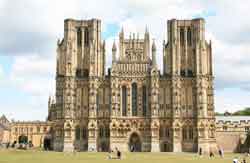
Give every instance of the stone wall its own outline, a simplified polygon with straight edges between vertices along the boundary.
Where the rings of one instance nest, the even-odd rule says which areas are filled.
[[[242,152],[247,151],[248,147],[249,149],[248,137],[250,122],[250,121],[247,121],[240,119],[236,121],[224,120],[218,120],[216,123],[216,141],[218,146],[222,148],[225,152]],[[227,118],[230,119],[230,117]],[[240,117],[243,118],[245,117]]]

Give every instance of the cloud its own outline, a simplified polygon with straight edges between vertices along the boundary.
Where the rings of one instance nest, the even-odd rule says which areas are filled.
[[[55,61],[55,57],[47,58],[42,57],[34,54],[35,55],[25,56],[17,56],[14,58],[14,62],[12,66],[12,70],[10,74],[9,73],[9,78],[12,83],[16,88],[26,92],[34,96],[43,96],[47,98],[49,94],[50,93],[51,93],[55,90],[53,86],[54,85],[55,69],[56,71]]]
[[[39,120],[44,120],[47,114],[47,103],[49,95],[54,95],[55,89],[55,59],[54,55],[49,58],[42,55],[36,54],[31,54],[27,56],[13,56],[13,62],[9,71],[9,74],[4,74],[2,79],[0,66],[0,77],[1,78],[0,85],[1,92],[0,97],[0,105],[1,111],[9,116],[10,118],[32,120],[41,119]]]

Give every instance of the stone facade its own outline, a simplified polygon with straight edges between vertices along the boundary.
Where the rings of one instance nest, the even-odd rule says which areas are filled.
[[[16,122],[11,122],[10,133],[10,137],[9,142],[13,143],[14,142],[16,141],[18,144],[20,140],[20,137],[26,137],[27,139],[27,143],[30,142],[32,143],[34,147],[43,147],[43,144],[46,137],[48,137],[49,140],[50,138],[50,124],[49,122],[41,121],[14,121]]]
[[[101,38],[101,21],[97,19],[83,20],[66,19],[64,23],[64,38],[58,41],[57,46],[56,91],[54,100],[49,99],[49,120],[52,124],[51,132],[54,150],[59,151],[71,151],[75,150],[84,151],[91,149],[99,151],[105,151],[117,147],[123,151],[168,151],[179,152],[186,151],[195,152],[201,147],[205,153],[216,148],[213,84],[212,59],[212,44],[205,40],[205,19],[181,20],[169,20],[167,24],[168,42],[163,41],[163,71],[161,75],[156,59],[156,48],[154,40],[151,44],[150,34],[146,28],[144,39],[134,35],[125,39],[123,28],[119,35],[119,44],[114,43],[112,49],[112,66],[105,75],[105,42]]]
[[[9,142],[10,134],[10,123],[8,119],[7,119],[5,115],[2,115],[0,118],[0,144]]]
[[[0,144],[13,143],[16,141],[18,144],[20,140],[20,137],[25,137],[27,141],[27,143],[30,142],[32,143],[34,147],[43,147],[44,143],[44,140],[47,139],[51,141],[50,129],[51,123],[48,121],[11,121],[11,122],[3,115],[0,119]]]
[[[216,116],[216,133],[215,137],[217,146],[221,148],[226,152],[244,152],[249,151],[250,143],[250,116]],[[53,148],[53,142],[51,133],[51,129],[52,123],[49,121],[17,121],[9,122],[5,115],[0,118],[0,144],[5,144],[9,142],[12,144],[14,141],[18,141],[20,136],[26,136],[28,142],[31,141],[35,147],[43,147],[45,139],[49,140]],[[83,149],[87,149],[87,144],[81,144],[86,147],[80,147]],[[5,126],[7,121],[8,128],[1,126]],[[78,145],[77,141],[75,145],[80,146],[80,142]],[[155,146],[158,147],[158,145]]]

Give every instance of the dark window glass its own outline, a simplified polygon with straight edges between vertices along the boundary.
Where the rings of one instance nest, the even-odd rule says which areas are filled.
[[[126,86],[122,86],[122,116],[126,116],[127,114],[127,91]]]
[[[186,128],[183,128],[182,130],[182,134],[183,140],[186,140],[187,138],[187,132]]]
[[[188,28],[187,33],[187,41],[189,46],[193,45],[192,44],[192,35],[191,30],[192,29]]]
[[[87,128],[83,128],[82,131],[82,137],[83,139],[87,139],[88,135],[88,133]]]
[[[80,28],[78,28],[77,31],[77,45],[80,46],[82,45],[82,32]]]
[[[170,132],[169,128],[166,128],[165,133],[167,138],[171,137],[170,136]]]
[[[189,130],[189,139],[193,139],[193,129],[191,127]]]
[[[138,84],[134,83],[132,85],[132,116],[137,116],[137,85]]]
[[[181,45],[184,45],[184,29],[182,27],[180,30],[180,41]]]
[[[75,130],[75,139],[78,140],[80,139],[80,129],[78,125]]]
[[[147,93],[146,90],[147,92],[146,86],[143,86],[143,116],[146,116],[147,110]]]
[[[89,33],[88,28],[85,28],[84,33],[84,43],[87,47],[89,44]]]

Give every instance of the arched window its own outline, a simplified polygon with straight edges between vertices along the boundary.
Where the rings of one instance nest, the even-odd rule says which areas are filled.
[[[184,45],[184,29],[182,27],[180,30],[180,44],[183,45]]]
[[[110,135],[110,131],[109,126],[106,126],[105,131],[105,137],[107,137],[107,139]]]
[[[37,131],[39,134],[40,130],[40,127],[37,127]]]
[[[168,139],[170,136],[170,130],[167,126],[165,129],[165,134]]]
[[[99,129],[99,136],[100,138],[104,137],[104,129],[105,128],[101,127]]]
[[[192,29],[188,28],[187,33],[187,41],[189,46],[193,45],[192,44],[192,37],[191,30]]]
[[[159,135],[160,138],[164,137],[164,130],[162,126],[160,126]]]
[[[126,116],[127,114],[127,90],[126,86],[122,86],[122,116]]]
[[[82,33],[81,28],[78,28],[77,31],[77,45],[80,46],[82,45]]]
[[[88,135],[88,131],[86,127],[85,126],[82,130],[82,137],[83,139],[87,139]]]
[[[78,125],[75,129],[75,138],[76,140],[80,140],[80,127]]]
[[[187,129],[184,127],[182,130],[182,136],[183,140],[187,140]]]
[[[96,95],[96,100],[97,110],[97,114],[99,110],[99,90]]]
[[[137,85],[138,84],[134,83],[132,85],[132,116],[137,116]]]
[[[189,128],[189,139],[191,139],[192,141],[193,137],[193,129],[191,128]]]
[[[84,33],[84,43],[87,47],[89,43],[89,33],[88,28],[85,28]]]
[[[143,93],[143,100],[142,98],[143,102],[142,100],[143,108],[143,116],[146,116],[147,110],[147,94],[146,90],[147,92],[146,86],[143,86],[143,90],[142,95]]]

